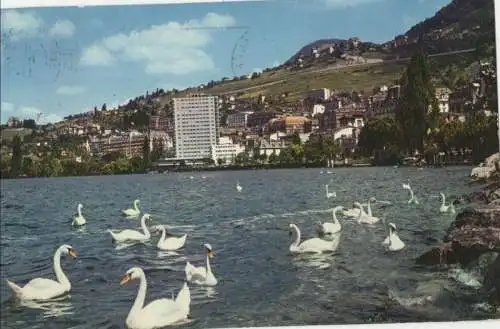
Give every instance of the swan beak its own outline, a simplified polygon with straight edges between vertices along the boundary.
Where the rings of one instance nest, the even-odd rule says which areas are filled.
[[[125,274],[121,276],[120,279],[120,285],[122,285],[130,281],[130,276],[129,274]]]
[[[77,256],[76,251],[75,253],[74,249],[70,249],[72,250],[69,250],[68,254],[72,257],[76,258]]]
[[[209,258],[211,258],[215,257],[214,253],[212,251],[208,251],[207,255],[208,255]]]

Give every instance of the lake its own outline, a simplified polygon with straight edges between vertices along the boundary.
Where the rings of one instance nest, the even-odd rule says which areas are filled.
[[[138,281],[120,287],[119,278],[129,268],[136,265],[144,268],[148,282],[146,302],[176,294],[183,285],[186,260],[198,266],[205,263],[203,243],[211,243],[215,256],[210,263],[220,284],[210,288],[189,284],[192,296],[190,328],[210,328],[277,325],[338,324],[415,321],[448,321],[492,318],[478,294],[481,277],[470,270],[417,267],[414,258],[439,243],[455,215],[439,213],[439,191],[450,197],[468,193],[476,187],[468,185],[470,166],[430,169],[379,167],[375,168],[341,168],[322,174],[320,169],[261,170],[90,177],[2,180],[1,221],[1,328],[125,328],[125,320],[137,293]],[[290,222],[298,225],[304,238],[315,236],[315,223],[331,219],[331,208],[339,204],[349,208],[354,201],[366,202],[372,196],[383,202],[373,205],[373,214],[397,224],[400,238],[408,245],[401,252],[389,253],[383,249],[384,229],[383,224],[363,225],[340,215],[343,228],[338,251],[334,254],[293,256],[287,251],[293,239],[288,235]],[[50,303],[22,304],[12,301],[5,278],[22,285],[36,276],[54,278],[52,259],[55,248],[64,243],[72,245],[78,254],[78,258],[62,257],[62,267],[73,286],[67,298]],[[166,224],[172,235],[188,234],[185,248],[173,254],[156,249],[157,235],[148,243],[116,250],[106,229],[139,228],[139,220],[121,217],[121,210],[130,207],[135,198],[141,199],[140,210],[151,214],[152,224]],[[82,203],[87,226],[80,230],[72,228],[71,221],[78,203]],[[400,187],[409,178],[421,205],[407,205],[408,193]],[[324,183],[338,193],[336,198],[326,199]],[[236,193],[236,181],[242,185],[244,191]]]

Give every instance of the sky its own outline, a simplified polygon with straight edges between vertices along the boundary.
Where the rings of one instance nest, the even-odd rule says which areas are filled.
[[[109,109],[157,88],[180,89],[227,77],[239,76],[277,65],[287,60],[306,44],[322,38],[348,38],[356,36],[363,41],[387,42],[448,4],[451,0],[277,0],[271,1],[221,3],[86,7],[82,8],[41,8],[1,10],[1,122],[5,123],[11,115],[22,119],[35,118],[40,113],[40,123],[55,122],[70,114],[85,112],[105,103]]]

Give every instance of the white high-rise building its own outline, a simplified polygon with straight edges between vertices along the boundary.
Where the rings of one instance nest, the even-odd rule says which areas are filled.
[[[196,159],[211,158],[211,154],[212,146],[217,144],[219,136],[219,122],[218,97],[206,95],[193,95],[189,97],[179,98],[174,98],[174,107],[175,141],[176,158],[181,159]]]

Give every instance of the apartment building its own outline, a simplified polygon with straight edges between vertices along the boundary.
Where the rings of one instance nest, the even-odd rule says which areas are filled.
[[[212,146],[217,144],[219,137],[219,104],[217,96],[213,96],[201,94],[195,94],[188,97],[178,98],[174,98],[174,141],[176,154],[176,158],[181,159],[198,159],[211,158],[211,154]]]
[[[246,128],[248,124],[248,117],[255,112],[247,111],[246,111],[244,112],[240,112],[228,115],[227,120],[227,124],[228,128],[236,129],[237,128]]]
[[[245,148],[239,144],[235,144],[229,137],[225,136],[220,138],[218,144],[211,146],[212,154],[212,159],[217,165],[219,161],[222,161],[222,164],[227,164],[231,163],[238,154],[245,151]]]

